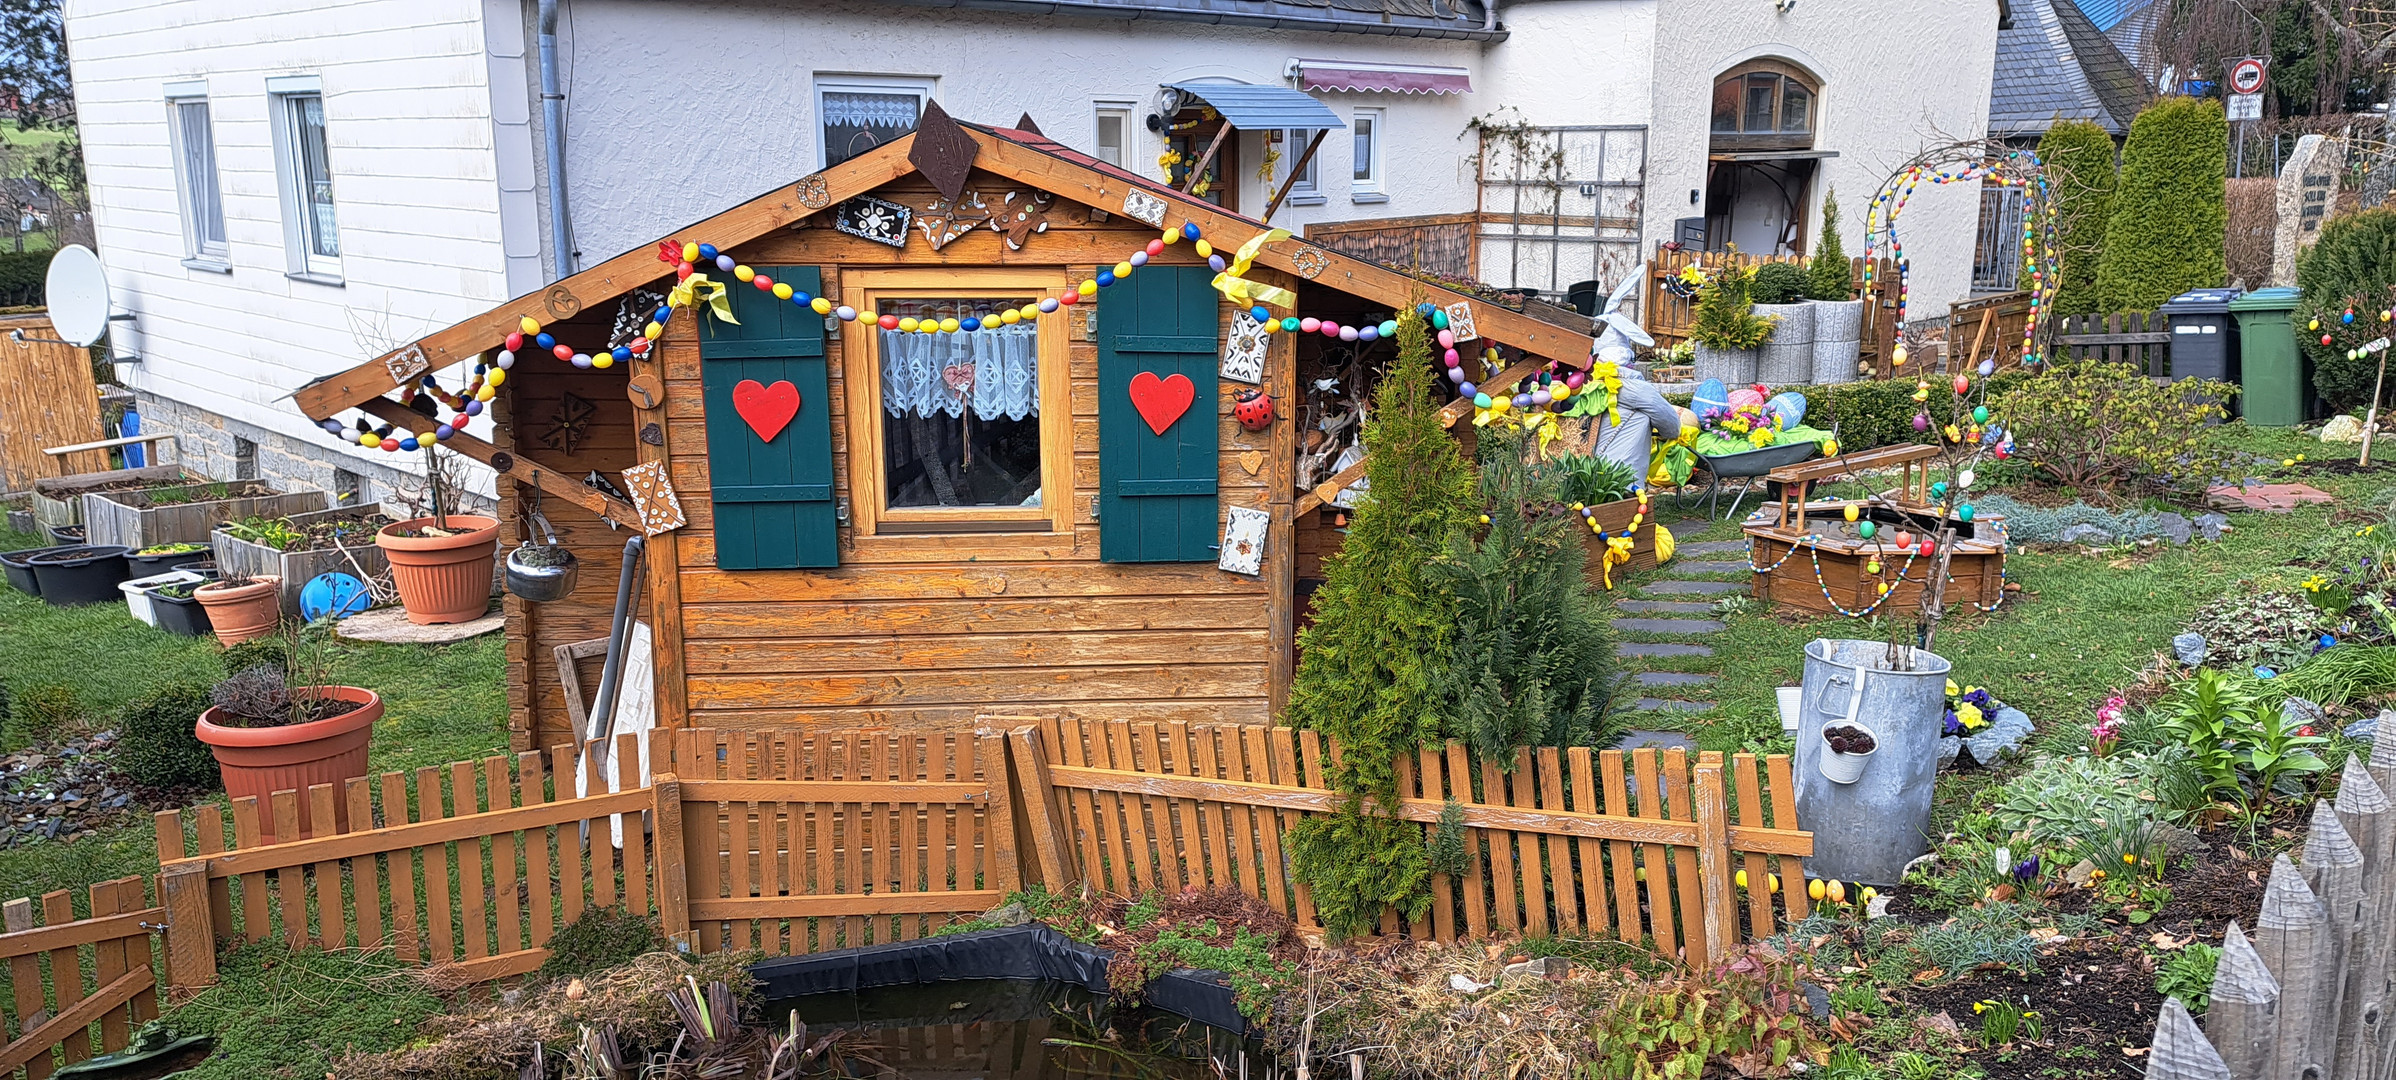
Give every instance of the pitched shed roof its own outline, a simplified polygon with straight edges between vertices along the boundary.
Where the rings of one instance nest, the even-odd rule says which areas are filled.
[[[2090,120],[2116,135],[2126,134],[2133,117],[2153,96],[2138,70],[2072,0],[2013,0],[2011,28],[2000,30],[1990,108],[1990,133],[1997,135],[2036,135],[2044,132],[2058,119]]]

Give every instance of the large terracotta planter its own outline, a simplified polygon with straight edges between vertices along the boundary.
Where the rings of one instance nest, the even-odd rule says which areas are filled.
[[[446,520],[457,535],[436,537],[396,535],[435,524],[432,518],[411,519],[386,526],[377,533],[376,542],[388,557],[394,581],[409,620],[418,624],[457,623],[479,618],[489,609],[499,522],[495,518],[451,513]]]
[[[372,725],[385,713],[378,694],[355,686],[317,687],[322,695],[356,705],[353,711],[327,719],[282,727],[241,727],[221,725],[222,710],[211,706],[197,719],[195,736],[213,751],[230,798],[253,796],[258,799],[260,826],[268,842],[282,842],[329,831],[326,823],[312,820],[307,790],[316,784],[332,784],[338,794],[347,780],[366,776]],[[296,791],[300,837],[277,837],[271,795],[278,791]],[[336,794],[332,829],[347,831],[347,797]]]
[[[275,633],[280,624],[279,579],[271,576],[253,579],[246,585],[230,585],[220,581],[209,582],[194,590],[194,598],[206,609],[209,622],[221,645],[228,647]]]

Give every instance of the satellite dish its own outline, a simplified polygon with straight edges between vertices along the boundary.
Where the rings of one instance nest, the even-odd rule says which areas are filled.
[[[101,339],[107,331],[110,312],[109,291],[98,255],[88,248],[76,243],[59,250],[49,264],[46,280],[48,312],[54,328],[62,340],[80,347],[87,347]]]

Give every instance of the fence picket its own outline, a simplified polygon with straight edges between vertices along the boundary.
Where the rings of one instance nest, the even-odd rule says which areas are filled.
[[[269,933],[269,900],[265,876],[260,873],[241,874],[243,937],[250,942],[263,941]],[[236,850],[256,848],[261,845],[260,807],[254,796],[232,799]]]
[[[436,963],[448,963],[455,959],[455,936],[451,920],[449,843],[434,843],[422,847],[422,893],[424,917],[428,933],[426,959]],[[418,821],[423,822],[443,820],[448,816],[444,811],[441,791],[440,770],[434,766],[416,770]]]
[[[1571,839],[1551,832],[1544,840],[1557,926],[1561,932],[1577,935],[1582,927],[1581,912],[1575,891],[1576,876],[1572,871]],[[1540,806],[1545,809],[1560,811],[1567,809],[1563,798],[1563,772],[1559,748],[1543,747],[1538,749]]]
[[[1523,927],[1520,904],[1516,894],[1520,883],[1516,871],[1512,831],[1491,829],[1485,832],[1490,854],[1490,884],[1496,925],[1510,935],[1521,932]],[[1483,759],[1481,766],[1483,795],[1476,801],[1483,805],[1510,805],[1511,799],[1495,761]]]
[[[1467,828],[1468,867],[1462,891],[1467,932],[1475,940],[1487,937],[1491,929],[1487,900],[1490,869],[1483,848],[1491,842],[1487,829]],[[1445,757],[1451,798],[1460,803],[1476,803],[1466,749],[1461,742],[1451,741],[1446,744]]]
[[[77,946],[71,943],[48,952],[50,973],[56,1005],[53,1016],[66,1014],[86,997]],[[42,924],[54,926],[75,921],[71,894],[63,889],[43,894]],[[88,1039],[78,1030],[75,1037],[68,1038],[61,1046],[62,1056],[68,1065],[90,1058],[91,1052]]]
[[[382,927],[382,900],[378,868],[378,855],[368,855],[350,860],[357,944],[363,948],[379,948],[387,944]],[[371,792],[364,776],[345,780],[345,797],[351,833],[373,831],[374,825]]]
[[[1763,855],[1749,851],[1743,857],[1742,867],[1748,882],[1746,889],[1751,937],[1758,939],[1769,937],[1775,932],[1771,910],[1770,879]],[[1751,753],[1734,754],[1732,777],[1740,824],[1760,827],[1763,823],[1761,784],[1755,755]]]
[[[403,961],[415,961],[421,957],[426,939],[418,919],[418,890],[414,855],[408,850],[402,849],[389,853],[388,874],[391,892],[395,955]],[[380,777],[382,803],[386,827],[407,824],[409,819],[404,776],[396,772],[387,772]]]
[[[1639,857],[1630,843],[1616,838],[1607,842],[1614,894],[1619,940],[1635,943],[1644,937],[1638,893],[1637,866]],[[1605,813],[1626,817],[1635,813],[1625,771],[1624,750],[1610,749],[1599,754],[1600,785]]]
[[[527,829],[524,834],[526,901],[529,917],[530,947],[544,948],[555,930],[553,906],[554,894],[550,870],[551,828],[544,826]],[[529,807],[546,803],[541,755],[533,750],[517,754],[518,804]]]
[[[42,974],[39,959],[30,953],[9,957],[10,978],[18,1021],[22,1024],[45,1009]],[[36,926],[31,899],[19,898],[0,906],[0,926],[10,933],[32,930]],[[54,1067],[47,1052],[28,1062],[28,1077],[37,1080],[53,1073]]]
[[[1263,893],[1267,902],[1276,912],[1285,913],[1289,910],[1286,871],[1280,838],[1285,823],[1276,811],[1266,809],[1258,811]],[[1266,728],[1255,726],[1244,726],[1238,729],[1242,734],[1252,782],[1287,783],[1274,775]]]
[[[460,924],[465,958],[470,961],[491,955],[488,942],[485,879],[485,837],[458,840],[456,847]],[[476,771],[472,762],[455,762],[449,767],[453,816],[468,816],[478,812]]]
[[[491,886],[495,901],[493,954],[503,955],[520,951],[526,947],[523,941],[523,921],[517,885],[518,868],[522,857],[519,847],[519,834],[512,829],[491,836]],[[496,812],[513,806],[507,758],[492,755],[483,761],[483,782],[489,809]],[[633,820],[634,832],[638,831],[639,822],[637,816]]]
[[[349,921],[345,917],[343,897],[343,875],[340,861],[326,861],[314,864],[311,870],[318,929],[309,937],[324,948],[337,949],[346,946],[345,928]],[[319,834],[338,834],[340,830],[335,808],[335,793],[332,784],[316,784],[309,787],[306,795],[310,821],[319,827]],[[307,920],[303,911],[302,923],[305,928]]]
[[[1695,857],[1686,849],[1666,848],[1665,855],[1671,863],[1679,894],[1680,906],[1677,930],[1689,964],[1694,969],[1703,970],[1710,966],[1704,929],[1704,897]],[[1682,821],[1695,820],[1692,805],[1692,775],[1686,749],[1672,746],[1664,751],[1665,794],[1670,818]]]
[[[1637,851],[1638,869],[1636,875],[1645,888],[1649,926],[1657,951],[1668,957],[1679,955],[1679,935],[1666,856],[1669,846],[1640,843]],[[1638,817],[1660,819],[1668,816],[1663,809],[1660,753],[1651,747],[1628,751],[1636,786],[1634,795]]]
[[[1522,900],[1525,906],[1526,931],[1533,936],[1548,936],[1551,928],[1547,887],[1540,842],[1534,835],[1517,831],[1511,834],[1517,845],[1516,855],[1522,875]],[[1536,805],[1533,757],[1528,747],[1516,749],[1514,771],[1506,777],[1509,806],[1529,808]]]
[[[1587,932],[1592,938],[1606,935],[1612,923],[1607,894],[1608,885],[1602,842],[1592,837],[1582,837],[1577,840],[1579,859],[1577,878],[1582,891]],[[1580,813],[1599,813],[1591,750],[1587,747],[1573,747],[1566,750],[1566,760],[1570,770],[1572,809]]]

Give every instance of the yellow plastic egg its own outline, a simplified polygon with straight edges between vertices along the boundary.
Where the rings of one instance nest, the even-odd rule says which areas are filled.
[[[1034,321],[1040,316],[1039,307],[1035,304],[1028,304],[1019,310],[1021,319],[1025,321]]]
[[[660,323],[652,321],[645,326],[643,331],[644,337],[654,341],[662,335],[663,328]]]
[[[1204,239],[1200,239],[1195,242],[1194,247],[1195,254],[1202,258],[1211,256],[1214,250],[1212,244]]]
[[[495,388],[486,384],[476,394],[476,399],[487,403],[495,398]]]
[[[1839,445],[1834,438],[1833,440],[1827,440],[1822,443],[1822,452],[1824,456],[1835,457],[1840,453]]]
[[[1891,360],[1893,366],[1902,367],[1908,360],[1908,348],[1900,342],[1892,349]]]
[[[603,352],[592,356],[592,366],[596,369],[607,369],[612,367],[615,362],[611,353]]]
[[[795,291],[789,284],[782,282],[776,282],[770,291],[779,300],[790,300]]]
[[[359,445],[370,448],[379,447],[381,440],[371,432],[361,432],[356,439]]]
[[[1877,587],[1878,594],[1884,595],[1889,591],[1890,585],[1885,582],[1880,582]]]
[[[733,273],[737,280],[744,283],[750,282],[755,276],[754,269],[744,264],[735,265]]]
[[[1161,236],[1162,241],[1168,245],[1176,244],[1183,238],[1179,229],[1167,228],[1162,231]]]
[[[811,309],[820,314],[830,314],[834,307],[829,299],[820,296],[813,299],[810,305]]]
[[[1734,875],[1734,881],[1737,888],[1744,889],[1748,888],[1748,878],[1745,869],[1740,869]]]
[[[694,242],[686,242],[682,250],[682,258],[684,262],[694,263],[698,260],[700,252],[699,245]]]
[[[1007,325],[1014,325],[1019,323],[1023,317],[1017,309],[1007,309],[1001,313],[1000,318],[1001,323]]]
[[[957,332],[961,325],[958,319],[952,318],[944,318],[939,322],[939,327],[942,332]]]
[[[529,316],[521,317],[519,324],[521,331],[527,335],[533,335],[539,333],[540,325],[537,320]]]
[[[1843,509],[1843,516],[1846,521],[1850,522],[1854,522],[1858,520],[1860,515],[1860,509],[1857,505],[1849,504]]]
[[[1094,296],[1098,290],[1098,285],[1094,279],[1086,279],[1079,283],[1077,290],[1082,296]]]
[[[1553,400],[1558,401],[1568,400],[1574,392],[1570,387],[1563,384],[1558,383],[1553,385],[1550,392]]]
[[[903,332],[915,332],[918,328],[919,324],[917,319],[913,317],[902,317],[898,323],[897,329]]]
[[[505,369],[494,369],[488,371],[485,377],[486,384],[495,386],[504,382],[508,373]]]
[[[1134,268],[1128,261],[1120,261],[1113,268],[1113,272],[1118,279],[1130,276]]]

